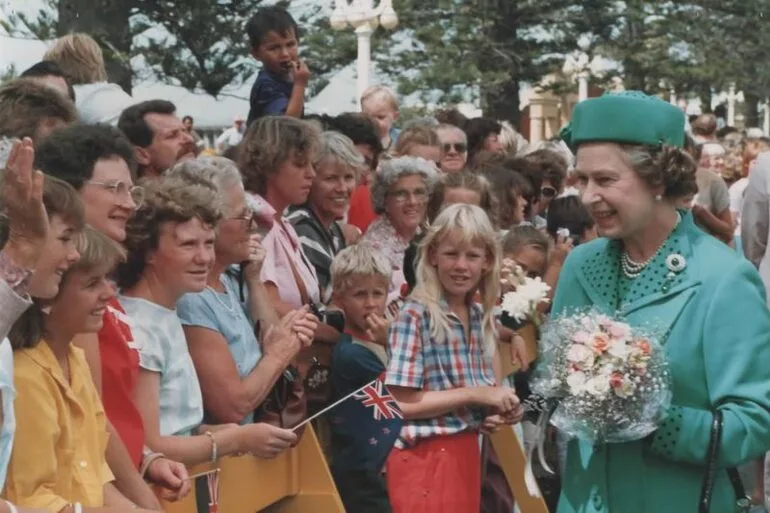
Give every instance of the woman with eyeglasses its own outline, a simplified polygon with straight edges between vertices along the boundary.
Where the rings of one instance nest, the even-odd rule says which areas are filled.
[[[222,220],[217,224],[214,248],[214,262],[203,291],[184,294],[177,304],[177,313],[183,325],[189,351],[200,382],[206,421],[213,424],[235,423],[244,424],[254,421],[254,410],[259,406],[302,347],[304,342],[311,343],[317,322],[314,317],[303,309],[293,312],[286,317],[284,324],[293,322],[291,336],[284,336],[285,330],[273,329],[281,324],[260,277],[261,265],[265,255],[260,243],[260,236],[254,233],[254,216],[248,206],[240,173],[233,162],[221,157],[204,157],[179,163],[166,174],[187,181],[208,180],[216,186],[224,209]],[[239,279],[239,273],[243,273],[244,283]]]
[[[428,201],[438,180],[438,173],[434,164],[421,158],[405,156],[396,158],[383,162],[376,176],[371,192],[374,209],[380,215],[370,226],[362,240],[383,252],[392,265],[393,273],[389,293],[388,302],[394,301],[400,296],[402,287],[406,282],[404,274],[404,255],[411,241],[417,236],[425,222]]]
[[[109,441],[107,452],[107,462],[116,478],[116,487],[130,499],[142,507],[157,509],[160,505],[155,494],[142,478],[164,487],[166,499],[181,498],[190,488],[184,465],[152,452],[144,444],[144,424],[133,399],[139,374],[138,344],[134,337],[131,318],[127,315],[116,298],[108,299],[99,333],[78,334],[72,343],[84,349],[96,387],[100,392],[108,420]],[[36,153],[36,166],[42,171],[65,181],[76,189],[84,206],[87,224],[122,245],[126,237],[126,223],[143,201],[145,189],[134,184],[136,165],[133,146],[121,131],[111,126],[98,125],[77,125],[57,130],[40,145]]]
[[[464,131],[455,125],[443,124],[436,129],[442,147],[440,166],[441,170],[445,173],[454,173],[462,171],[466,165],[468,156],[468,148],[467,137]]]

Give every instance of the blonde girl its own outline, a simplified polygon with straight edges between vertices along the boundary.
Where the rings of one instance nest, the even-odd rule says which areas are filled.
[[[493,311],[499,292],[500,251],[496,233],[485,212],[475,205],[454,204],[439,214],[420,245],[416,287],[390,328],[388,345],[389,361],[385,382],[403,410],[405,421],[398,440],[387,462],[387,484],[393,512],[447,513],[479,511],[481,491],[478,431],[482,426],[493,429],[503,423],[517,422],[519,415],[519,402],[513,390],[496,386],[493,363],[496,334]],[[477,293],[481,304],[472,300]]]

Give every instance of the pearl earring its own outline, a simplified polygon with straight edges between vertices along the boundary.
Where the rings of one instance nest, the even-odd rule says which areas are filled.
[[[656,202],[661,202],[663,198],[661,194],[657,194],[655,197]]]

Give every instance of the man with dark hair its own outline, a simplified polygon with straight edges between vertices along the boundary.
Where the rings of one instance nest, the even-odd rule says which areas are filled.
[[[304,110],[304,95],[310,75],[307,65],[298,59],[299,41],[300,36],[298,26],[287,10],[279,6],[269,6],[258,9],[245,27],[249,38],[251,56],[261,62],[263,66],[252,88],[250,96],[250,110],[247,121],[247,127],[257,118],[269,115],[283,115],[301,117]]]
[[[0,88],[0,137],[17,138],[30,137],[33,141],[38,142],[47,136],[53,131],[76,121],[77,116],[74,104],[66,97],[50,87],[39,83],[29,78],[20,78],[7,83]]]
[[[183,123],[176,115],[176,108],[173,103],[163,100],[150,100],[133,105],[127,108],[122,112],[118,122],[118,127],[128,138],[134,147],[136,159],[139,167],[139,177],[158,177],[182,158],[195,157],[195,145],[193,137],[186,131]]]
[[[194,143],[196,147],[196,154],[206,146],[206,142],[194,128],[194,119],[191,115],[186,115],[182,118],[182,122],[185,130],[193,139]]]
[[[60,67],[55,62],[43,60],[35,64],[23,72],[20,76],[22,78],[28,78],[40,83],[52,87],[68,97],[75,103],[75,91],[70,81]]]

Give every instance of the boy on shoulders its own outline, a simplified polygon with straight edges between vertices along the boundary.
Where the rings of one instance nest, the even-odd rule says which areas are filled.
[[[264,65],[252,88],[250,96],[250,110],[247,121],[248,126],[257,118],[271,115],[285,115],[295,117],[302,117],[304,109],[304,94],[311,73],[304,62],[298,59],[299,31],[296,22],[285,9],[277,6],[260,8],[245,26],[249,38],[252,56]]]

